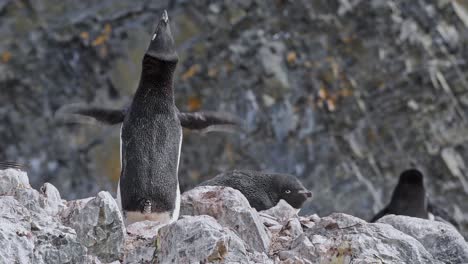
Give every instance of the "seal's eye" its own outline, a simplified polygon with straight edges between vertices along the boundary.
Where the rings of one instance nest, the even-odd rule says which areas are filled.
[[[290,194],[291,192],[291,190],[286,190],[284,191],[286,194]]]

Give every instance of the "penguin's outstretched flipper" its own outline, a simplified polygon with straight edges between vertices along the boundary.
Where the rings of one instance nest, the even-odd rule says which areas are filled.
[[[387,214],[388,214],[388,209],[387,207],[383,209],[374,216],[369,222],[369,223],[373,223]]]
[[[57,111],[55,115],[61,122],[68,123],[80,123],[91,124],[97,121],[104,124],[113,125],[117,124],[122,123],[125,117],[126,109],[110,109],[97,107],[83,106],[71,104],[72,105],[66,105],[62,107]]]
[[[179,112],[178,115],[182,127],[193,130],[200,130],[203,132],[219,131],[228,132],[234,132],[242,128],[242,121],[237,117],[231,114],[223,112],[201,112],[183,113]]]

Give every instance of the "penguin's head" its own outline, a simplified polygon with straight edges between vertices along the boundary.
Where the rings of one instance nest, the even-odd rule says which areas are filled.
[[[293,208],[300,209],[305,201],[312,197],[312,192],[306,189],[300,181],[295,177],[291,175],[287,175],[279,174],[274,179],[274,183],[277,188],[279,199],[282,199],[289,203]]]
[[[401,173],[399,181],[400,184],[417,185],[423,185],[423,175],[419,170],[415,169],[410,169]]]
[[[178,56],[176,51],[174,42],[170,28],[169,22],[169,18],[166,10],[165,9],[152,36],[151,41],[145,55],[158,60],[172,62],[178,62]]]

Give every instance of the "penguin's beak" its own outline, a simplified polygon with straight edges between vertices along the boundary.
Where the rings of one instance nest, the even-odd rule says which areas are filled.
[[[311,192],[308,190],[301,190],[303,191],[299,191],[299,193],[304,194],[307,198],[311,198],[312,196],[312,192]]]
[[[159,21],[157,26],[152,36],[151,41],[147,50],[145,54],[154,58],[159,59],[165,61],[177,61],[178,57],[177,53],[175,49],[175,45],[170,28],[169,22],[169,18],[166,10],[164,10]]]

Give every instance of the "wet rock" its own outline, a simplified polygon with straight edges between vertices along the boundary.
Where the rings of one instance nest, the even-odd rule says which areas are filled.
[[[178,263],[201,262],[209,263],[216,262],[232,263],[233,262],[244,263],[248,262],[247,252],[241,239],[233,232],[217,223],[215,219],[209,216],[185,216],[174,223],[160,229],[157,240],[157,249],[154,261],[157,263]]]
[[[229,187],[207,186],[201,186],[182,194],[181,215],[209,215],[215,218],[222,226],[230,228],[243,240],[245,241],[250,248],[260,252],[264,252],[268,251],[270,241],[270,237],[259,216],[256,210],[250,207],[249,202],[240,192]]]
[[[413,217],[394,215],[388,215],[378,220],[378,222],[388,224],[402,232],[413,237],[419,241],[432,255],[436,259],[446,263],[468,263],[468,244],[455,228],[448,224],[437,221],[432,221]]]

